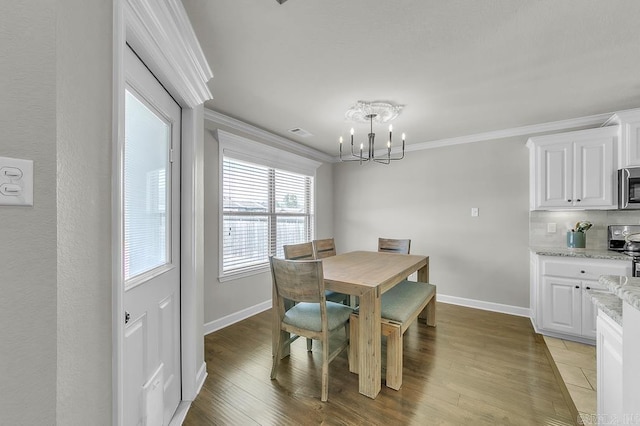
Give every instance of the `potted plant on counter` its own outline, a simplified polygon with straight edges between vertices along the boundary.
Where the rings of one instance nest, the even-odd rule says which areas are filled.
[[[577,222],[574,228],[567,232],[567,247],[572,248],[585,248],[586,244],[586,236],[585,232],[592,227],[592,223],[587,221],[581,221]]]

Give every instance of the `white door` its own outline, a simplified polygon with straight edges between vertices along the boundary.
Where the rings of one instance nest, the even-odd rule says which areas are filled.
[[[124,320],[124,407],[123,411],[125,425],[165,425],[169,423],[181,399],[180,326],[180,169],[180,157],[181,109],[132,51],[127,49],[125,59],[126,90],[125,99],[125,133],[123,175],[123,230]]]

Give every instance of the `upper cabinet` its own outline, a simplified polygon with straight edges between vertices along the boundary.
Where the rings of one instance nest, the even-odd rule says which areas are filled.
[[[616,186],[616,165],[618,125],[598,128],[530,138],[527,144],[530,150],[530,210],[617,209]]]
[[[619,164],[618,168],[635,167],[640,167],[640,109],[628,110],[615,113],[603,126],[607,126],[613,124],[619,126]]]

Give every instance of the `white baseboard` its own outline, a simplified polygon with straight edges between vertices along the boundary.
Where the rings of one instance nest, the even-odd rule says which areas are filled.
[[[188,412],[190,408],[191,401],[181,401],[178,406],[175,413],[170,421],[169,426],[181,426],[186,418]]]
[[[271,309],[272,303],[271,299],[258,304],[210,322],[204,325],[204,335],[206,335],[221,329],[259,313]]]
[[[196,378],[196,390],[195,395],[198,395],[204,384],[208,373],[207,374],[206,362],[203,362],[199,370],[198,371]]]
[[[452,296],[444,295],[438,293],[436,296],[436,300],[440,302],[479,309],[489,311],[531,318],[531,313],[529,308],[515,306],[496,303],[483,301]]]

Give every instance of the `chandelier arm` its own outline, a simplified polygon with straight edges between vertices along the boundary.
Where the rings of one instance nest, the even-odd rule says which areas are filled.
[[[364,161],[369,161],[369,158],[363,157],[365,156],[360,156],[352,153],[352,155],[350,155],[354,158],[343,158],[342,153],[341,151],[340,153],[340,157],[339,157],[342,162],[346,162],[359,161],[359,162]]]

